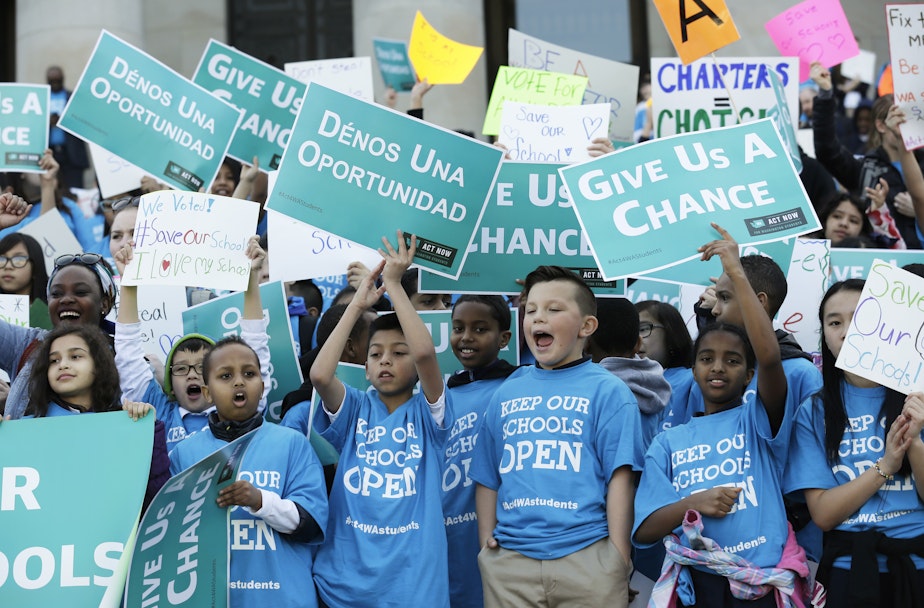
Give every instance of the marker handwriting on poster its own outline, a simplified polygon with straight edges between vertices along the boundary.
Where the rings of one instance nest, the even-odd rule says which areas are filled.
[[[903,142],[908,149],[915,149],[924,146],[924,63],[920,54],[924,46],[924,4],[886,5],[889,42],[894,88],[895,101],[906,111],[906,122],[900,126]]]
[[[176,142],[207,161],[215,156],[214,148],[193,135],[182,126],[174,124],[156,112],[157,104],[170,109],[175,101],[173,93],[160,85],[147,79],[125,59],[117,55],[113,60],[105,76],[96,76],[90,86],[90,91],[93,96],[116,108],[121,112],[147,125],[152,125],[155,131]],[[200,109],[196,101],[182,95],[177,102],[177,110],[180,116],[189,120],[191,124],[213,135],[215,134],[215,120]],[[138,98],[125,97],[113,87],[112,81],[120,81],[138,92]]]
[[[125,270],[123,281],[129,285],[152,283],[180,285],[196,285],[209,288],[242,290],[246,287],[250,270],[250,262],[246,255],[247,243],[255,228],[257,209],[255,203],[205,194],[176,191],[163,191],[142,196],[134,232],[135,246],[134,257]]]
[[[532,105],[507,100],[504,105],[498,142],[506,146],[511,160],[540,162],[573,163],[591,159],[587,149],[594,138],[607,136],[610,106],[606,104],[588,104],[577,106],[554,106]]]
[[[462,222],[466,215],[466,206],[443,198],[436,200],[429,192],[401,184],[380,174],[335,158],[321,150],[321,145],[316,141],[309,139],[300,144],[297,154],[298,161],[303,167],[316,168],[319,173],[328,170],[335,179],[344,180],[358,188],[370,191],[377,189],[382,196],[420,211],[441,217],[452,222]],[[414,172],[429,175],[449,185],[455,185],[461,189],[465,187],[465,174],[462,165],[454,166],[448,159],[439,156],[436,149],[425,150],[424,144],[417,143],[408,159],[398,142],[390,142],[377,135],[357,129],[352,122],[345,122],[338,113],[328,109],[324,113],[316,132],[319,136],[393,163],[406,162]]]
[[[587,77],[505,66],[500,66],[489,102],[483,129],[484,134],[498,135],[503,106],[506,101],[517,101],[530,104],[543,105],[580,105],[587,85]]]
[[[798,56],[800,64],[800,81],[806,80],[809,76],[810,65],[814,62],[820,62],[826,67],[831,67],[859,53],[859,48],[839,0],[805,0],[781,13],[766,23],[765,28],[781,53],[786,56]]]

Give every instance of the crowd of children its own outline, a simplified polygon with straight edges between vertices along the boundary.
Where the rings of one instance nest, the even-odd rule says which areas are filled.
[[[904,395],[834,366],[863,287],[863,280],[838,281],[827,290],[817,310],[822,329],[821,372],[788,332],[774,329],[773,320],[788,295],[786,275],[770,257],[741,256],[733,234],[713,223],[717,238],[699,248],[703,260],[719,258],[723,271],[702,303],[703,323],[693,341],[680,311],[665,303],[596,297],[577,273],[558,266],[540,266],[526,276],[517,302],[520,334],[534,364],[517,366],[499,358],[512,339],[511,302],[500,296],[420,293],[414,268],[416,236],[382,237],[381,263],[370,269],[357,262],[342,270],[350,284],[326,311],[306,284],[292,314],[307,382],[286,398],[281,425],[265,421],[272,366],[259,285],[267,270],[265,217],[245,250],[251,263],[239,338],[188,334],[173,343],[161,374],[142,351],[137,287],[121,285],[116,323],[106,320],[117,300],[115,273],[131,261],[138,197],[129,195],[103,204],[109,237],[57,260],[47,276],[36,239],[12,232],[0,239],[0,292],[29,296],[31,328],[0,321],[0,368],[11,378],[3,412],[6,419],[64,416],[124,409],[130,417],[157,416],[145,506],[168,479],[238,437],[255,432],[236,479],[222,485],[213,514],[228,509],[231,606],[428,607],[629,606],[633,571],[653,580],[652,606],[924,606],[924,484],[924,385]],[[834,129],[836,105],[830,73],[815,63],[811,75],[818,88],[811,114],[819,160],[848,191],[820,207],[825,237],[841,247],[863,237],[890,248],[920,248],[924,215],[924,176],[915,155],[903,146],[898,127],[907,117],[886,95],[871,106],[869,149],[863,161],[843,151]],[[246,197],[263,188],[257,163],[247,168],[228,160],[212,187],[214,193]],[[451,310],[450,343],[458,369],[440,369],[433,340],[418,310]],[[0,229],[12,229],[34,210],[20,196],[0,194]],[[55,183],[56,164],[50,151],[45,154],[42,210],[65,206]],[[368,390],[348,386],[336,374],[340,363],[364,366]],[[255,550],[234,531],[257,528],[266,541]],[[611,152],[610,142],[594,140],[592,156]],[[189,304],[211,295],[191,288]],[[430,85],[415,88],[417,106]]]

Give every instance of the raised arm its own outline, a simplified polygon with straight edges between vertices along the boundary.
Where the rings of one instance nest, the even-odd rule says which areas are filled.
[[[384,259],[360,283],[354,296],[332,332],[321,348],[311,368],[310,379],[313,386],[320,396],[327,411],[334,413],[338,411],[344,398],[345,392],[343,384],[335,375],[340,356],[355,324],[365,310],[375,304],[385,291],[384,286],[376,288],[375,282],[385,266]]]
[[[784,372],[779,345],[770,318],[748,280],[740,261],[738,246],[730,234],[716,223],[712,223],[713,228],[721,235],[723,239],[710,242],[699,249],[705,262],[717,254],[722,262],[723,270],[730,280],[739,303],[745,329],[755,354],[757,362],[757,384],[758,394],[767,412],[774,437],[783,422],[787,392],[787,380]]]
[[[397,233],[398,250],[395,250],[387,239],[383,237],[384,250],[379,250],[386,262],[382,275],[384,287],[389,296],[407,342],[416,367],[422,390],[429,404],[436,403],[443,393],[443,378],[440,370],[432,337],[411,302],[401,283],[401,277],[411,264],[416,251],[416,236],[411,236],[410,249],[406,246],[403,233],[400,229]]]
[[[56,192],[58,184],[57,175],[59,171],[59,164],[54,157],[51,148],[45,150],[42,157],[39,162],[39,166],[45,171],[41,174],[41,215],[56,208]]]
[[[254,188],[254,183],[260,173],[259,166],[259,158],[254,155],[252,166],[246,166],[242,169],[239,181],[232,195],[233,198],[249,200]]]
[[[919,228],[924,227],[924,175],[914,153],[906,148],[899,128],[907,119],[904,110],[897,105],[893,105],[890,109],[886,118],[886,126],[896,139],[904,184],[911,198],[916,221]]]

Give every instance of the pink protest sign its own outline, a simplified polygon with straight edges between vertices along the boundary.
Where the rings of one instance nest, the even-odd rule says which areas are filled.
[[[818,61],[829,68],[859,54],[859,48],[839,0],[806,0],[786,10],[766,23],[765,28],[782,55],[799,57],[800,68],[799,82],[809,79],[811,63]]]

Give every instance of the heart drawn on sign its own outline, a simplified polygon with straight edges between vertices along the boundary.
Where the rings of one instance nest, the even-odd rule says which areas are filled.
[[[564,150],[566,153],[566,155],[570,157],[570,156],[572,152],[573,148],[569,147],[568,148],[564,148]]]
[[[593,135],[602,124],[604,120],[600,117],[592,119],[588,117],[584,117],[582,120],[583,128],[584,128],[587,139],[591,139]]]
[[[165,258],[162,262],[162,267],[164,271],[166,271],[170,265],[170,260],[166,259]]]
[[[813,43],[808,46],[799,50],[798,55],[803,62],[810,64],[820,60],[824,54],[824,48],[818,43]]]
[[[841,34],[835,34],[827,38],[828,43],[835,47],[839,49],[846,43],[845,37]]]
[[[503,130],[505,138],[509,141],[514,141],[519,134],[518,130],[510,126],[504,126]]]

